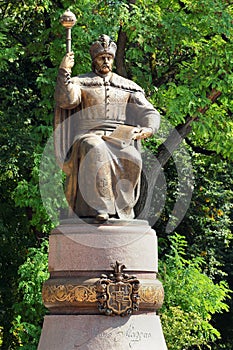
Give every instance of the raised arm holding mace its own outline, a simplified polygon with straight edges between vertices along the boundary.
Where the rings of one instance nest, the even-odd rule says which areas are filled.
[[[58,162],[67,175],[66,182],[66,196],[70,209],[70,216],[75,214],[81,217],[93,217],[99,222],[107,221],[111,217],[130,220],[134,218],[134,207],[139,197],[142,162],[138,146],[139,140],[150,136],[158,130],[160,121],[159,113],[147,100],[141,87],[131,81],[111,72],[117,47],[115,43],[108,36],[103,34],[91,45],[90,50],[92,61],[92,72],[71,78],[71,72],[74,65],[74,55],[67,46],[67,53],[60,64],[55,94],[56,107],[55,118],[55,129],[58,128],[55,134],[55,148]]]

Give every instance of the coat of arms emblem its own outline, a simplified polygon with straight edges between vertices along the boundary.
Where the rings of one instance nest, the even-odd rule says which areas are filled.
[[[104,314],[109,315],[122,315],[120,316],[130,315],[133,311],[137,311],[139,308],[139,300],[140,298],[138,292],[140,283],[136,276],[130,276],[122,272],[124,268],[125,270],[126,266],[117,262],[111,265],[115,272],[108,276],[103,274],[96,284],[97,302],[99,311]]]

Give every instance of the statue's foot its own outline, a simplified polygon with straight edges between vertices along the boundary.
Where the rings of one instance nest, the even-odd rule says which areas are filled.
[[[104,212],[99,212],[96,216],[96,220],[100,222],[103,222],[108,220],[109,218],[109,217],[108,213]]]

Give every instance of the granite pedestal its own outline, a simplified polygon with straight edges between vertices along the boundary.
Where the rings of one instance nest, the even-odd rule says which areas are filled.
[[[129,349],[148,350],[167,350],[157,310],[162,306],[164,294],[162,284],[157,278],[157,237],[146,221],[140,220],[125,221],[119,220],[110,220],[104,225],[82,220],[65,220],[56,229],[51,232],[49,247],[49,267],[50,277],[43,287],[43,300],[45,305],[51,313],[45,317],[38,350],[70,350],[74,349],[87,350],[91,349],[100,350],[125,350]],[[110,277],[113,272],[112,267],[117,262],[125,265],[124,273],[130,276],[136,276],[140,282],[139,291],[139,310],[133,311],[131,315],[123,317],[114,313],[110,316],[100,314],[97,305],[97,295],[96,284],[103,274]],[[118,294],[116,302],[121,303],[121,298]]]

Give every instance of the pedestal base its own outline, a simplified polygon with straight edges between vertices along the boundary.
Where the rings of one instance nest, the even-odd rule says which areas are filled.
[[[145,314],[139,314],[128,317],[110,317],[99,315],[55,315],[45,316],[41,339],[38,348],[38,350],[124,350],[167,350],[159,318],[155,313],[149,313]]]
[[[129,221],[114,220],[101,224],[89,224],[82,221],[71,223],[68,219],[51,232],[49,247],[49,265],[50,279],[44,283],[43,292],[43,299],[45,306],[49,309],[51,314],[45,317],[44,323],[38,350],[137,350],[167,350],[163,335],[159,317],[155,313],[162,306],[164,293],[161,282],[157,280],[157,239],[155,231],[150,227],[146,221],[135,220]],[[108,314],[113,314],[116,316],[104,316]],[[121,317],[133,313],[129,316]]]

